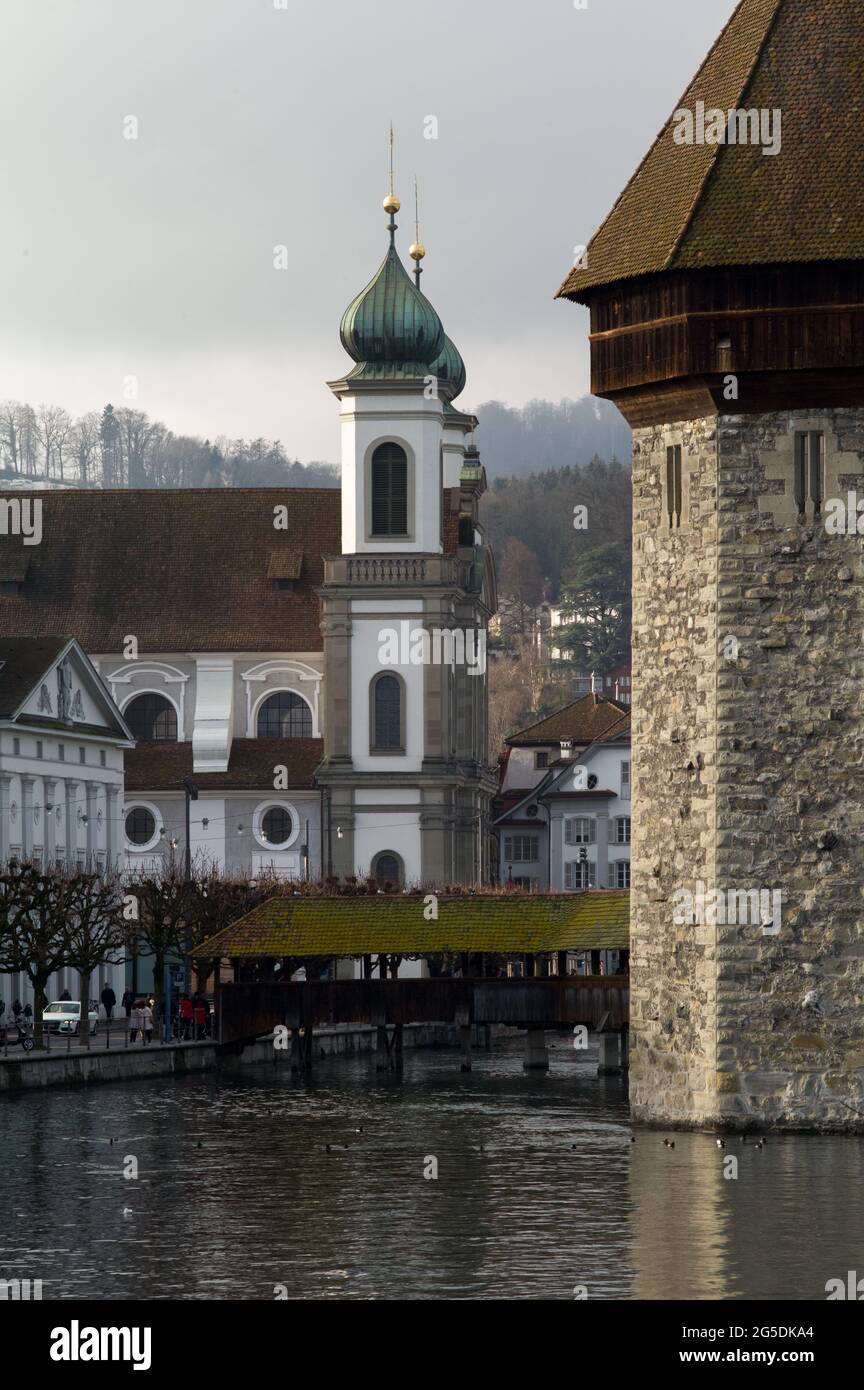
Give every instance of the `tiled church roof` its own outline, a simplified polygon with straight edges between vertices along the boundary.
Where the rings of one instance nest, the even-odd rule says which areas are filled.
[[[672,269],[864,258],[864,142],[862,138],[861,77],[864,66],[864,5],[861,0],[742,0],[677,107],[693,110],[700,99],[709,108],[782,111],[782,147],[779,154],[766,156],[759,145],[701,144],[677,145],[673,138],[675,119],[671,117],[588,247],[587,268],[572,270],[558,293],[578,300],[584,292],[623,279]]]
[[[287,768],[287,792],[312,788],[314,773],[324,756],[323,739],[302,738],[286,740],[235,739],[232,746],[228,771],[217,773],[194,773],[192,743],[142,743],[125,754],[125,786],[127,797],[133,793],[181,790],[183,777],[191,777],[201,790],[258,790],[274,786],[274,769],[278,766]]]
[[[128,635],[136,636],[140,652],[321,652],[320,604],[314,589],[324,581],[323,557],[341,554],[341,493],[339,489],[222,489],[202,490],[80,490],[27,492],[28,499],[42,499],[42,544],[24,547],[22,538],[7,535],[2,543],[7,566],[18,557],[27,568],[20,594],[0,594],[0,635],[39,636],[73,633],[87,653],[120,652]],[[459,489],[447,489],[444,500],[444,550],[453,554],[458,543],[458,515],[450,510]],[[287,529],[274,529],[274,507],[287,507]],[[276,578],[294,579],[293,590],[279,589]]]
[[[321,489],[225,489],[205,490],[50,491],[27,493],[28,499],[42,498],[42,544],[24,548],[19,537],[5,537],[4,548],[21,547],[30,564],[20,595],[0,595],[0,633],[38,636],[73,633],[88,653],[122,651],[126,636],[135,635],[141,652],[206,651],[321,651],[319,602],[313,590],[323,581],[323,555],[341,551],[341,492]],[[304,565],[293,592],[279,591],[268,575],[274,553],[303,552]],[[287,506],[287,530],[274,530],[274,506]]]

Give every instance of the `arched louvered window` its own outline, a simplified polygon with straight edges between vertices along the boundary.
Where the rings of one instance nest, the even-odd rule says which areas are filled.
[[[259,708],[257,720],[257,738],[262,739],[274,739],[311,738],[313,734],[312,716],[310,706],[299,696],[289,691],[280,691],[267,698]]]
[[[408,532],[408,461],[405,449],[394,443],[385,443],[376,448],[372,457],[372,536],[406,536]]]
[[[385,851],[376,855],[372,864],[372,876],[374,880],[382,890],[394,890],[399,889],[403,886],[404,874],[402,862],[399,856],[389,851]]]
[[[176,742],[178,735],[176,710],[167,698],[156,693],[146,693],[134,698],[123,710],[124,718],[136,740],[143,743],[160,742]]]
[[[404,752],[404,714],[403,683],[399,677],[391,674],[384,674],[376,677],[372,684],[371,735],[371,750],[378,752]]]

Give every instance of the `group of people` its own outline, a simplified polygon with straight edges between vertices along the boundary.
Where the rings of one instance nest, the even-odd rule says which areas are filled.
[[[206,999],[198,993],[193,998],[184,993],[181,997],[179,1006],[178,1035],[182,1041],[196,1040],[201,1041],[207,1038],[210,1032],[210,1015]]]
[[[151,1044],[154,1025],[154,1018],[152,1002],[144,998],[137,998],[132,1004],[128,1012],[130,1026],[129,1041],[134,1044],[140,1032],[143,1045]]]
[[[184,993],[180,999],[178,1013],[172,1013],[172,1034],[183,1041],[204,1041],[211,1035],[210,1011],[206,998],[198,993],[193,996]],[[151,1044],[154,1027],[155,998],[142,997],[127,989],[122,996],[121,1005],[128,1021],[130,1044],[140,1037],[144,1046]],[[32,1004],[22,1005],[18,999],[13,1001],[7,1014],[5,1001],[0,998],[0,1044],[8,1039],[10,1029],[17,1029],[19,1042],[22,1036],[32,1032],[34,1019]],[[116,996],[111,988],[106,985],[100,996],[108,1021],[112,1019],[112,1011],[116,1004]],[[64,990],[60,997],[61,1001],[70,1000],[69,990]]]
[[[211,1033],[209,1008],[206,999],[200,994],[191,995],[184,993],[180,999],[178,1013],[172,1013],[172,1034],[183,1041],[202,1041],[207,1039]],[[151,1044],[154,1027],[154,999],[135,996],[128,990],[124,995],[122,1003],[129,1019],[130,1042],[134,1043],[140,1034],[144,1046]]]

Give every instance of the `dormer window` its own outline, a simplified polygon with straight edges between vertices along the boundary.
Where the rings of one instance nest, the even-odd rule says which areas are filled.
[[[29,564],[29,557],[22,552],[11,551],[7,553],[0,552],[0,596],[17,596],[22,592]]]
[[[293,550],[272,551],[269,558],[267,575],[272,588],[275,592],[286,593],[293,593],[301,576],[303,557],[302,552]]]
[[[376,537],[404,537],[408,535],[408,460],[405,450],[396,443],[387,443],[379,446],[373,453],[371,465],[371,491],[372,535]]]

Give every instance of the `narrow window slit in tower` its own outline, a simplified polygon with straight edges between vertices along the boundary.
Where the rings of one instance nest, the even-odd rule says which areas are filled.
[[[821,516],[823,497],[823,434],[818,431],[796,431],[795,436],[795,466],[794,485],[795,499],[799,521],[806,520],[806,507],[808,496],[813,505],[814,519]]]
[[[795,476],[794,485],[795,499],[799,520],[803,520],[805,516],[807,460],[807,436],[801,432],[796,432],[795,439]]]
[[[682,510],[682,449],[680,445],[667,446],[666,503],[670,530],[680,527]]]
[[[814,517],[820,517],[822,505],[822,436],[820,432],[811,431],[809,435],[810,491],[810,497],[814,506]]]

